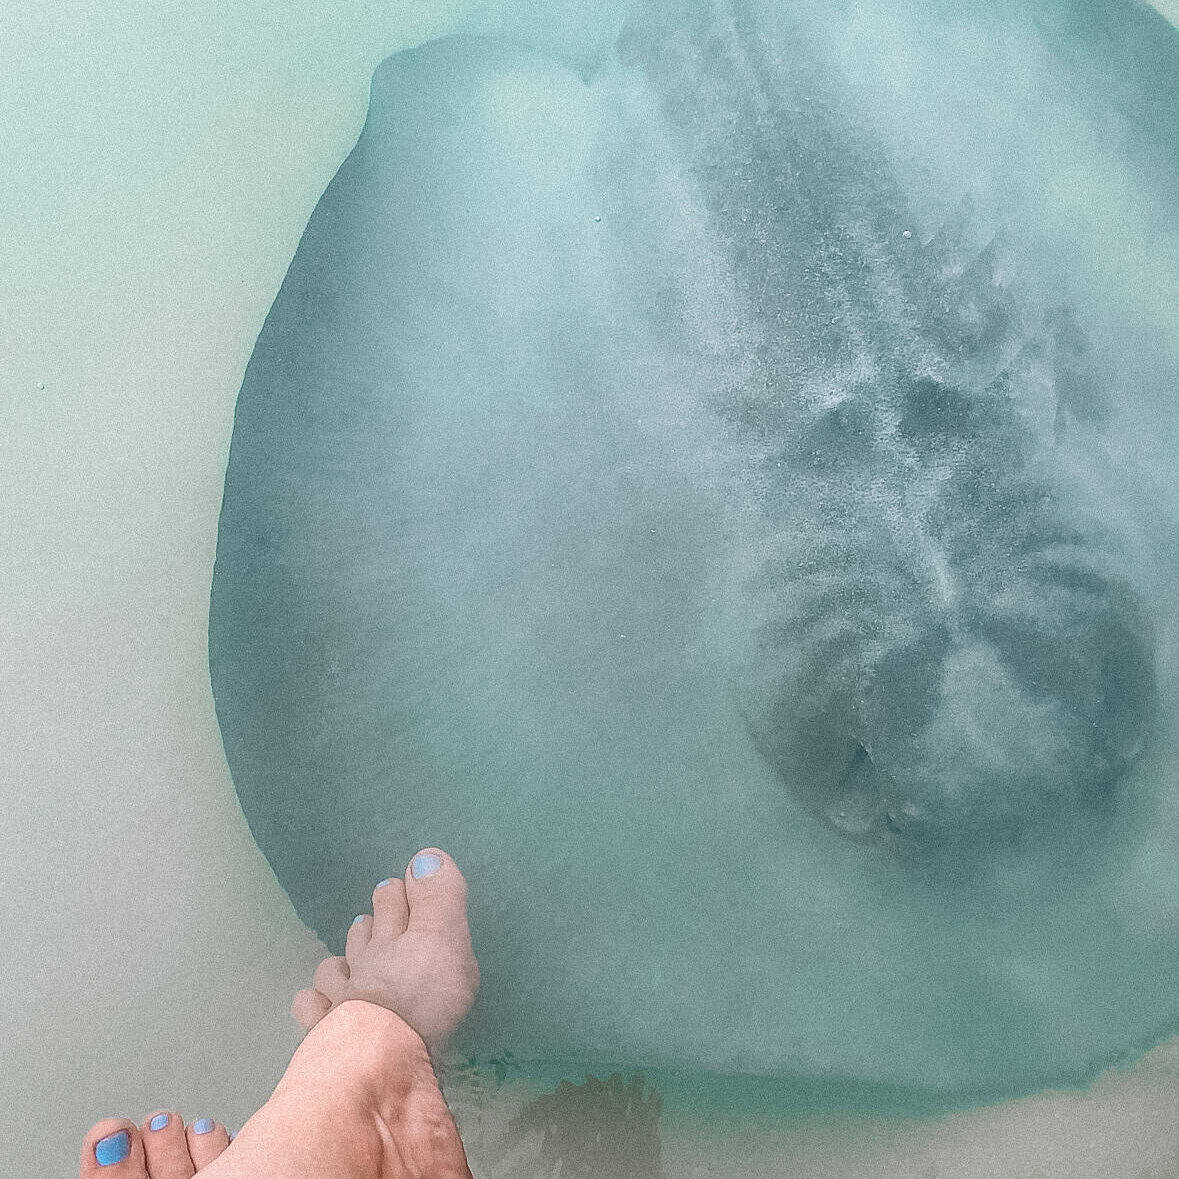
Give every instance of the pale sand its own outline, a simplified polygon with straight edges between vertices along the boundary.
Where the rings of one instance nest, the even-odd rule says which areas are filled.
[[[0,482],[5,507],[0,762],[8,794],[0,837],[0,926],[10,948],[0,987],[0,1126],[8,1175],[70,1176],[85,1127],[104,1114],[140,1115],[161,1103],[238,1126],[267,1094],[297,1040],[287,1003],[325,951],[297,919],[247,832],[224,763],[209,690],[206,651],[207,604],[222,478],[236,392],[256,334],[314,204],[360,129],[371,67],[390,51],[428,36],[435,26],[404,11],[379,20],[365,0],[320,4],[91,0],[64,10],[20,0],[0,18],[6,68],[0,72],[0,394],[5,427]],[[669,1112],[658,1125],[665,1176],[1158,1176],[1179,1173],[1179,1039],[1089,1090],[920,1121],[863,1118],[743,1119]],[[540,1108],[555,1127],[546,1144],[536,1105],[520,1126],[510,1126],[529,1094],[519,1085],[458,1078],[450,1088],[479,1174],[505,1176],[589,1173],[641,1179],[652,1123],[615,1125],[612,1160],[570,1143],[560,1119],[622,1119],[608,1090],[566,1095]],[[1179,3],[1159,4],[1175,20]]]

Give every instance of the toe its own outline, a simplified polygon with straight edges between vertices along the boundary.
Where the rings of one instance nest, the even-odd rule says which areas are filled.
[[[405,883],[409,912],[409,930],[467,934],[467,890],[465,880],[452,859],[439,849],[429,848],[419,852],[411,861]]]
[[[173,1111],[157,1111],[144,1120],[141,1131],[148,1172],[150,1179],[190,1179],[196,1170],[188,1149],[183,1119]]]
[[[111,1179],[147,1179],[146,1161],[139,1132],[135,1124],[126,1119],[109,1118],[96,1123],[87,1134],[82,1147],[80,1173],[82,1179],[96,1179],[101,1176]]]
[[[401,879],[391,878],[377,886],[373,894],[373,918],[372,937],[387,938],[400,936],[407,928],[409,913],[405,884]]]
[[[346,958],[336,956],[325,959],[316,970],[313,982],[314,987],[326,996],[334,1004],[344,1000],[350,973]]]
[[[323,993],[313,988],[300,990],[295,996],[291,1008],[292,1016],[306,1031],[310,1031],[331,1009],[333,1003]]]
[[[216,1159],[227,1147],[229,1143],[228,1133],[225,1127],[209,1118],[203,1117],[193,1122],[187,1129],[186,1134],[188,1150],[194,1165],[198,1171]]]
[[[354,919],[348,931],[346,939],[345,957],[351,971],[356,964],[359,956],[367,948],[371,938],[373,918],[366,914],[361,914]]]

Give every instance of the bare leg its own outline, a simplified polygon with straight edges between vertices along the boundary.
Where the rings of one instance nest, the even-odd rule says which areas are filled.
[[[446,1179],[470,1176],[458,1133],[440,1092],[429,1054],[443,1043],[469,1009],[479,981],[466,920],[466,886],[460,871],[444,852],[430,849],[415,856],[405,880],[390,879],[374,890],[372,916],[364,915],[350,928],[345,957],[327,959],[317,970],[314,987],[296,995],[293,1012],[309,1031],[272,1096],[229,1145],[221,1126],[201,1135],[174,1115],[159,1130],[111,1118],[94,1126],[83,1145],[81,1178],[89,1179],[186,1179],[197,1172],[211,1179]]]
[[[270,1100],[250,1119],[229,1148],[203,1172],[211,1179],[281,1179],[457,1179],[470,1175],[457,1130],[443,1100],[422,1039],[399,1017],[381,1006],[361,1000],[350,1000],[335,1008],[308,1034]]]

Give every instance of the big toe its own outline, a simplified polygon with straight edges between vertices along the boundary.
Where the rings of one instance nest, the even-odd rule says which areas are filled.
[[[96,1179],[101,1176],[105,1179],[148,1179],[144,1150],[140,1134],[136,1125],[127,1119],[109,1118],[96,1123],[87,1134],[82,1147],[80,1171],[81,1179]]]
[[[469,938],[467,919],[467,887],[465,879],[455,863],[446,853],[436,848],[420,850],[413,858],[406,873],[405,888],[409,911],[408,930],[420,932],[434,932]]]

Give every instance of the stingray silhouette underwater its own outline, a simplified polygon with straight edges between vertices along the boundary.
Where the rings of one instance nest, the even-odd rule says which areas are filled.
[[[464,1034],[467,1050],[528,1060],[856,1080],[952,1093],[1013,1092],[1084,1077],[1166,1034],[1179,1010],[1179,798],[1174,743],[1179,331],[1167,295],[1179,295],[1179,47],[1173,27],[1135,3],[797,5],[715,1],[636,5],[609,49],[579,62],[515,38],[461,32],[391,56],[375,73],[364,131],[316,207],[259,337],[237,401],[209,614],[211,677],[228,760],[249,827],[300,915],[334,950],[374,883],[422,843],[445,845],[469,872],[484,991]]]

